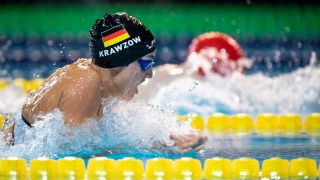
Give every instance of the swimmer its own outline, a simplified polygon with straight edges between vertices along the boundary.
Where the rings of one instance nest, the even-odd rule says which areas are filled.
[[[103,112],[102,101],[108,97],[112,97],[124,100],[131,100],[138,92],[137,86],[146,80],[152,78],[153,74],[152,66],[155,62],[155,40],[151,32],[137,19],[124,13],[118,13],[112,14],[106,13],[103,17],[97,20],[90,30],[90,40],[89,47],[91,52],[92,58],[88,59],[79,59],[74,63],[58,69],[49,77],[37,91],[29,93],[27,98],[22,108],[22,121],[16,122],[8,117],[4,126],[4,139],[8,145],[12,145],[20,138],[18,132],[25,126],[32,127],[37,121],[41,121],[41,115],[49,113],[58,108],[63,113],[64,119],[64,124],[71,129],[79,126],[90,120],[102,118],[103,113],[109,112]],[[175,146],[179,148],[183,153],[194,149],[199,150],[203,147],[206,137],[196,133],[180,135],[176,133],[172,132],[170,138],[175,142]]]
[[[154,68],[154,73],[153,78],[139,86],[139,94],[134,98],[147,101],[153,97],[155,97],[159,89],[174,80],[183,77],[189,76],[199,81],[205,80],[205,77],[211,75],[217,75],[222,77],[226,77],[236,73],[240,74],[243,73],[246,68],[250,67],[250,61],[245,56],[240,46],[235,39],[226,34],[218,32],[207,32],[209,33],[204,33],[194,38],[189,46],[186,59],[184,63],[180,65],[172,64],[167,64]]]

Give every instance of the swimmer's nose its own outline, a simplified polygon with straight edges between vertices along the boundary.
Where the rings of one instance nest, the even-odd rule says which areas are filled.
[[[150,79],[151,78],[153,77],[153,70],[154,69],[150,68],[145,72],[145,77]]]

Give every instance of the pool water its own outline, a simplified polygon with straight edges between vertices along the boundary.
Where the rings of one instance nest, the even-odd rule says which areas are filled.
[[[267,112],[278,114],[292,113],[296,113],[304,116],[320,110],[320,70],[318,65],[310,65],[306,67],[298,69],[290,73],[285,73],[281,75],[272,77],[266,76],[258,73],[252,75],[234,74],[230,77],[224,78],[214,75],[207,76],[205,79],[196,79],[191,77],[185,76],[170,82],[165,86],[160,88],[157,94],[148,100],[149,103],[163,107],[167,106],[180,114],[196,113],[207,116],[214,113],[219,112],[229,115],[237,113],[247,113],[254,116]]]
[[[259,114],[269,112],[277,114],[294,113],[304,116],[311,113],[320,111],[320,68],[316,65],[310,65],[287,74],[271,77],[260,74],[247,75],[235,74],[227,78],[211,75],[204,80],[194,79],[187,76],[175,80],[160,89],[157,95],[145,102],[141,101],[126,102],[113,99],[106,99],[104,112],[109,112],[99,122],[93,121],[80,128],[74,130],[72,138],[66,138],[70,133],[63,125],[61,112],[57,110],[44,116],[45,121],[37,124],[33,130],[26,129],[25,143],[8,148],[2,144],[0,148],[1,157],[18,156],[28,160],[34,159],[40,156],[47,156],[53,159],[69,156],[81,157],[86,160],[97,155],[117,159],[125,157],[134,157],[143,161],[155,157],[162,157],[175,159],[187,156],[200,159],[203,163],[205,159],[216,157],[223,157],[233,159],[241,157],[251,157],[260,161],[273,157],[281,157],[285,159],[292,159],[300,157],[308,157],[320,161],[320,138],[308,136],[304,134],[296,137],[283,137],[279,136],[265,137],[255,134],[247,136],[239,136],[231,134],[222,136],[214,136],[209,134],[209,139],[203,151],[180,154],[175,148],[169,148],[164,151],[151,148],[154,144],[160,141],[172,147],[173,143],[169,138],[170,131],[186,132],[191,130],[188,123],[176,124],[177,114],[182,115],[192,113],[203,115],[206,119],[208,115],[218,112],[228,115],[239,113],[246,113],[255,117]],[[9,107],[12,112],[19,111],[25,97],[22,91],[13,86],[9,86],[9,90],[0,91],[0,97],[5,100],[7,96],[15,97],[18,101],[2,101],[2,107]],[[15,117],[20,118],[19,113]]]

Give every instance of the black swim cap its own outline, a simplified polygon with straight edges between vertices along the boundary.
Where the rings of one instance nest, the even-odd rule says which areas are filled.
[[[89,46],[93,60],[94,64],[104,68],[111,68],[125,66],[146,55],[154,51],[155,49],[155,40],[152,34],[140,21],[133,17],[129,16],[125,13],[116,13],[114,14],[106,13],[102,18],[98,19],[92,27],[90,31],[90,41]]]

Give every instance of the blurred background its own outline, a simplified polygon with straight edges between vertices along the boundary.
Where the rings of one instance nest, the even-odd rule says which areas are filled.
[[[275,76],[279,74],[289,72],[309,64],[312,52],[320,57],[320,4],[317,0],[312,1],[286,0],[279,1],[271,0],[256,1],[252,0],[229,0],[225,1],[217,0],[184,1],[180,0],[156,0],[148,1],[144,0],[137,3],[133,0],[109,1],[96,0],[92,1],[86,0],[79,1],[69,0],[58,0],[54,1],[44,0],[25,0],[15,1],[3,0],[0,9],[0,78],[23,78],[30,79],[38,77],[47,77],[57,68],[70,63],[81,57],[91,57],[88,48],[88,32],[96,19],[102,16],[107,12],[126,12],[140,20],[155,34],[157,41],[157,65],[168,63],[180,64],[185,60],[187,48],[193,38],[202,33],[212,31],[219,31],[229,34],[237,40],[245,51],[245,55],[252,60],[253,66],[245,72],[248,74],[260,72],[270,76]]]

